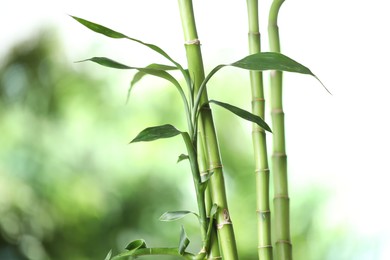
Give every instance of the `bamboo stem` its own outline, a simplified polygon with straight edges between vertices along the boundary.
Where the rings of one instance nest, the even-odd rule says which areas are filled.
[[[199,220],[201,228],[201,234],[203,245],[203,249],[207,252],[207,244],[206,246],[207,234],[208,222],[207,218],[205,200],[205,195],[200,186],[201,182],[201,178],[198,163],[198,158],[197,154],[196,149],[193,145],[193,143],[188,133],[183,133],[182,135],[186,146],[190,162],[192,174],[193,174],[193,179],[195,187],[198,207],[199,216]]]
[[[258,235],[258,256],[260,260],[272,260],[273,258],[271,234],[271,217],[269,201],[269,169],[267,156],[266,138],[265,131],[256,124],[252,124],[252,135],[255,163],[256,185],[257,209]],[[261,46],[259,26],[258,0],[247,0],[248,18],[249,29],[248,36],[250,54],[261,52]],[[252,113],[264,119],[265,111],[265,103],[262,73],[257,71],[251,71],[250,74],[251,89],[252,95]]]
[[[208,165],[205,154],[204,145],[202,141],[205,140],[202,138],[198,138],[200,139],[198,143],[198,159],[199,169],[201,173],[201,177],[202,175],[203,174],[209,174],[207,165]],[[213,227],[210,240],[209,259],[218,259],[218,257],[221,257],[216,229],[214,228]],[[210,188],[207,187],[205,192],[205,196],[206,212],[210,213],[212,205],[212,201]],[[198,132],[198,137],[201,137],[201,132]],[[208,218],[210,218],[209,214],[208,213]]]
[[[210,180],[209,186],[213,203],[218,204],[218,210],[216,216],[216,221],[218,232],[218,236],[223,259],[230,260],[238,259],[236,245],[233,228],[229,213],[226,195],[224,180],[221,163],[218,144],[211,111],[209,107],[205,107],[200,114],[201,123],[199,128],[205,141],[205,155],[207,156],[209,167],[214,173]],[[197,34],[193,9],[192,0],[179,0],[179,6],[186,45],[186,49],[188,64],[188,68],[194,84],[194,96],[196,95],[202,82],[205,77],[200,45]],[[208,99],[206,90],[203,92],[201,104],[205,103]]]
[[[290,235],[289,199],[288,190],[287,163],[287,158],[285,144],[285,135],[284,116],[282,94],[282,72],[278,71],[273,71],[270,78],[271,84],[271,111],[273,135],[273,152],[272,159],[274,182],[274,200],[275,222],[275,237],[276,241],[275,246],[276,259],[285,260],[292,260],[292,245]],[[269,36],[270,50],[274,52],[280,52],[280,45],[279,32],[277,22],[278,15],[280,8],[284,1],[285,0],[274,0],[270,9],[268,30]]]

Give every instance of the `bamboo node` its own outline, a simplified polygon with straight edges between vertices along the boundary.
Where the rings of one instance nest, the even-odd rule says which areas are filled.
[[[210,164],[210,168],[207,170],[210,172],[216,169],[220,169],[224,167],[220,164]]]
[[[184,43],[187,45],[200,45],[200,43],[199,39],[191,39],[193,40],[189,40]]]
[[[272,245],[269,244],[269,245],[258,246],[258,249],[267,248],[272,248]]]
[[[253,98],[251,102],[253,103],[258,102],[265,102],[265,99],[263,98]]]
[[[284,195],[278,194],[280,195],[275,195],[274,198],[274,200],[279,199],[285,199],[289,200],[290,199],[288,195]]]
[[[256,210],[257,213],[262,214],[268,214],[272,212],[269,210]]]
[[[279,244],[287,244],[291,246],[292,246],[292,242],[289,240],[279,240],[274,243]]]
[[[287,157],[287,154],[283,152],[275,152],[271,155],[274,157]]]
[[[248,35],[257,35],[255,36],[260,35],[260,32],[256,31],[255,31],[250,31],[249,30]]]
[[[255,173],[265,173],[269,174],[270,170],[269,168],[266,168],[262,169],[257,169],[256,168]]]
[[[257,128],[252,130],[252,134],[255,133],[265,133],[265,130],[262,128]]]
[[[271,114],[284,114],[284,113],[282,108],[276,108],[278,109],[274,108],[276,109],[272,109]]]
[[[221,229],[226,225],[230,225],[233,223],[230,221],[224,221],[222,222],[217,224],[217,229]]]

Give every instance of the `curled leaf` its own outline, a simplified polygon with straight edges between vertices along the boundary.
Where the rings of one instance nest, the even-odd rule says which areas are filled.
[[[178,251],[180,255],[183,255],[190,242],[190,241],[187,236],[183,226],[182,225],[181,231],[179,244]]]
[[[143,239],[137,239],[139,240],[135,240],[129,243],[126,247],[126,249],[130,251],[130,252],[127,253],[131,254],[133,252],[134,252],[139,249],[146,248],[147,248],[146,243]]]

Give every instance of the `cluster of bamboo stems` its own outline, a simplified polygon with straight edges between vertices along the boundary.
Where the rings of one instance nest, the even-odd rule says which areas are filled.
[[[106,260],[147,255],[170,255],[181,256],[186,259],[217,259],[234,260],[238,259],[238,254],[232,221],[229,212],[223,171],[214,123],[210,104],[218,105],[242,118],[253,122],[252,136],[255,161],[258,231],[258,257],[262,260],[292,260],[292,247],[289,228],[289,203],[287,179],[287,166],[284,131],[284,116],[282,102],[282,70],[315,76],[309,69],[280,53],[280,48],[277,22],[278,12],[284,0],[274,0],[269,13],[269,38],[271,52],[261,52],[258,7],[258,0],[247,0],[249,28],[248,38],[250,55],[234,63],[218,65],[206,76],[203,64],[200,43],[197,32],[192,0],[178,0],[188,65],[188,70],[184,68],[159,47],[130,37],[102,26],[77,17],[72,17],[90,29],[111,38],[126,39],[140,43],[163,56],[174,65],[154,64],[141,68],[128,66],[104,57],[96,57],[88,59],[101,65],[118,69],[133,69],[138,71],[132,80],[130,90],[134,84],[146,75],[152,75],[166,80],[176,87],[183,102],[188,125],[187,131],[180,131],[170,124],[146,128],[131,142],[149,141],[181,135],[187,148],[187,155],[180,155],[179,160],[189,160],[195,188],[198,207],[197,213],[186,210],[167,212],[160,217],[161,221],[170,221],[182,218],[189,213],[198,217],[202,242],[202,247],[196,255],[186,251],[189,242],[183,227],[180,236],[179,246],[175,248],[148,248],[142,239],[132,241],[126,248],[126,251],[111,258],[111,252],[107,255]],[[209,79],[219,70],[226,66],[230,66],[250,70],[252,101],[252,113],[219,101],[209,100],[206,86]],[[266,139],[266,131],[272,131],[264,121],[265,113],[265,102],[262,71],[271,70],[271,86],[270,91],[273,140],[272,172],[269,168]],[[272,226],[276,229],[271,233],[270,184],[270,172],[273,176],[274,194],[273,205],[274,217]],[[183,91],[183,87],[168,71],[178,69],[186,80],[187,94]]]

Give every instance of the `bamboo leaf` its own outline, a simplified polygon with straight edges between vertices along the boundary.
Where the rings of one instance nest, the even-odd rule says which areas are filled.
[[[75,16],[70,16],[74,19],[86,27],[93,31],[97,33],[102,34],[108,37],[118,39],[127,39],[141,44],[147,47],[160,54],[166,58],[178,67],[178,69],[183,70],[182,66],[175,61],[163,50],[159,47],[155,45],[143,42],[137,39],[129,37],[119,32],[117,32],[111,29],[106,27]]]
[[[242,118],[257,124],[265,130],[271,132],[272,132],[271,129],[265,121],[258,116],[255,115],[247,111],[232,105],[218,101],[212,100],[210,100],[209,103],[212,103],[220,106],[228,110],[238,116]]]
[[[171,66],[158,64],[152,64],[151,67],[146,67],[144,68],[128,66],[111,59],[104,57],[95,57],[80,61],[79,62],[91,61],[103,66],[111,68],[120,69],[132,69],[137,70],[140,72],[132,82],[129,90],[128,91],[127,99],[129,98],[131,87],[144,76],[147,74],[155,76],[166,80],[172,83],[176,88],[180,94],[186,106],[187,106],[186,99],[180,84],[174,77],[169,74],[166,70],[171,70],[175,68]]]
[[[188,211],[168,211],[170,212],[166,212],[158,219],[161,221],[174,221],[182,218],[189,214],[192,214],[199,218],[198,214],[194,213],[196,212]]]
[[[161,69],[162,67],[158,68],[158,66],[146,67],[144,68],[128,66],[111,59],[104,57],[95,57],[88,59],[79,62],[90,61],[91,61],[103,66],[118,69],[133,69],[137,70],[142,73],[138,77],[137,75],[138,80],[137,81],[141,79],[145,74],[149,74],[158,77],[165,79],[169,81],[176,86],[176,87],[181,89],[181,87],[177,80],[163,69]],[[163,66],[167,66],[165,65],[160,65]],[[171,68],[173,67],[168,66]]]
[[[110,260],[111,259],[112,251],[111,249],[106,256],[105,259],[106,260]]]
[[[181,134],[182,133],[173,126],[169,124],[164,124],[166,125],[162,125],[153,127],[149,127],[140,132],[130,143],[140,142],[145,141],[143,142],[153,141],[158,139],[167,138],[173,137],[179,134]]]
[[[246,57],[229,65],[240,68],[250,70],[262,71],[271,70],[291,72],[310,75],[316,78],[326,90],[330,93],[328,89],[325,86],[314,73],[312,73],[310,69],[290,58],[280,53],[274,52],[261,52],[259,53],[253,54]]]
[[[189,159],[189,156],[184,154],[181,154],[178,158],[177,164],[178,163],[184,160]]]
[[[178,251],[180,255],[183,255],[190,242],[190,241],[187,236],[183,226],[182,225],[181,231],[179,244]]]
[[[126,247],[127,250],[129,250],[128,254],[129,253],[130,254],[134,252],[139,249],[146,248],[147,248],[146,243],[143,239],[137,239],[139,240],[135,240],[129,243]]]
[[[230,64],[222,64],[217,66],[213,69],[210,72],[205,78],[200,87],[196,97],[195,106],[196,109],[199,104],[201,96],[206,87],[207,82],[211,79],[214,74],[224,67],[231,66],[248,70],[263,71],[269,70],[290,72],[299,73],[303,74],[310,75],[316,78],[329,94],[330,92],[314,73],[311,72],[308,68],[292,59],[280,53],[274,52],[261,52],[247,56],[242,59],[237,61]]]
[[[129,98],[131,91],[135,84],[141,80],[144,76],[148,75],[149,74],[144,71],[137,70],[139,71],[134,75],[129,87],[127,97],[127,102]],[[147,69],[163,71],[173,70],[177,70],[177,67],[167,65],[159,64],[151,64],[144,68]],[[178,82],[177,84],[179,84]]]

